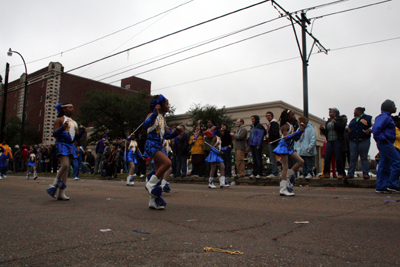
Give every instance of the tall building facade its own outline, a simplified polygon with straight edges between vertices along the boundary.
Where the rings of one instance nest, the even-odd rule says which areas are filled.
[[[49,66],[28,75],[28,84],[25,107],[25,114],[22,114],[24,98],[24,83],[26,74],[23,74],[20,79],[10,82],[8,88],[6,112],[7,117],[17,116],[21,120],[23,115],[28,122],[36,128],[43,144],[51,144],[56,142],[52,135],[54,122],[57,117],[57,112],[53,107],[60,103],[71,103],[74,105],[76,118],[80,113],[79,106],[83,102],[86,93],[94,89],[99,90],[99,93],[103,91],[111,91],[126,95],[140,92],[150,94],[151,92],[151,82],[137,77],[131,77],[121,80],[121,87],[111,85],[67,73],[65,73],[62,64],[55,62],[50,62]],[[0,92],[0,103],[3,104],[3,92]]]

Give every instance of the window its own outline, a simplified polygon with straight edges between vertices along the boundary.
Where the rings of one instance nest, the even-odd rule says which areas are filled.
[[[44,80],[42,80],[41,88],[42,87],[44,87]]]
[[[15,91],[15,97],[17,97],[17,95],[18,91]]]
[[[125,86],[125,89],[130,89],[130,84],[129,84]]]
[[[41,128],[41,124],[38,124],[38,130],[39,132]]]
[[[41,103],[43,99],[43,95],[41,93],[40,97],[40,101]]]
[[[40,109],[39,112],[39,117],[40,117],[42,113],[42,109]]]

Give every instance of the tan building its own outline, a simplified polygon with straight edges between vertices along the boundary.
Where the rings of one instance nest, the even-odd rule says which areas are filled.
[[[267,121],[266,116],[266,112],[271,111],[274,115],[275,119],[278,121],[282,111],[287,108],[291,109],[295,113],[296,117],[302,116],[304,112],[300,109],[282,101],[273,101],[271,102],[267,102],[255,104],[238,106],[234,107],[230,107],[226,108],[226,115],[231,117],[236,120],[240,118],[245,121],[245,125],[248,130],[250,129],[252,115],[258,115],[260,118],[260,122],[266,127]],[[316,116],[309,114],[309,120],[312,124],[315,130],[317,139],[317,153],[314,164],[318,172],[322,172],[322,155],[322,148],[325,138],[323,135],[321,135],[319,130],[320,124],[325,124],[324,120]],[[174,121],[179,121],[186,125],[190,119],[190,115],[186,114],[174,115]],[[267,151],[267,147],[268,146],[264,145],[263,150],[263,154],[268,155]],[[236,126],[231,129],[234,131],[236,130]]]

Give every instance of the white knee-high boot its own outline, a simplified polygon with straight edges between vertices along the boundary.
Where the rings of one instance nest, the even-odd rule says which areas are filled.
[[[216,189],[216,187],[213,183],[214,179],[210,177],[209,179],[209,183],[208,187],[211,189]]]

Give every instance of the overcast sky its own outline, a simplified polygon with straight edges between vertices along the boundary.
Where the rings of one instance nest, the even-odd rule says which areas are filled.
[[[224,38],[220,37],[251,26],[277,18],[279,14],[269,1],[248,9],[139,47],[89,66],[75,70],[70,73],[119,86],[122,78],[136,76],[152,82],[152,94],[164,94],[176,109],[176,114],[184,113],[195,103],[229,107],[280,100],[303,109],[302,65],[292,26],[277,29],[291,24],[285,17]],[[29,74],[49,65],[49,61],[60,62],[67,71],[118,52],[131,48],[199,23],[259,2],[254,0],[117,0],[111,1],[83,0],[56,1],[52,0],[0,0],[2,35],[0,42],[0,69],[3,79],[6,61],[11,64],[10,81],[17,80],[24,71],[21,58],[17,55],[6,57],[9,48],[22,53],[27,63]],[[328,116],[328,107],[335,107],[352,119],[354,107],[361,106],[366,107],[366,113],[376,117],[380,112],[380,105],[386,99],[391,99],[400,106],[399,86],[400,82],[399,66],[400,52],[400,1],[394,1],[333,15],[329,14],[379,2],[379,0],[349,0],[307,11],[307,18],[314,18],[308,28],[324,47],[331,50],[325,56],[315,46],[309,62],[309,112],[322,118]],[[278,4],[288,11],[292,12],[337,1],[333,0],[277,0]],[[183,50],[188,50],[152,63],[150,62]],[[308,51],[312,45],[312,39],[307,37]],[[375,155],[377,151],[373,142],[371,156]],[[300,27],[295,26],[300,39]],[[261,36],[237,42],[257,35]]]

